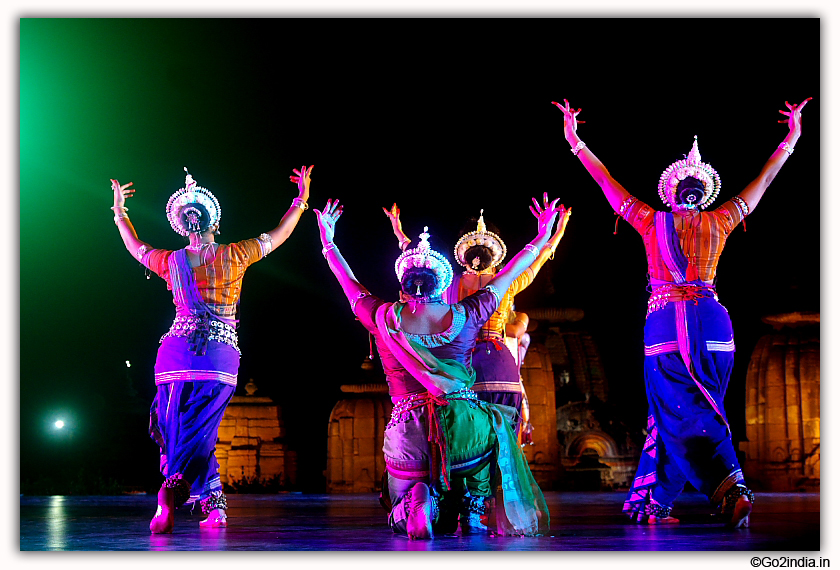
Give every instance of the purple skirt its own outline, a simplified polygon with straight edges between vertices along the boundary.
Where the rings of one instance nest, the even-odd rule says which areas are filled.
[[[227,406],[234,393],[240,354],[231,346],[214,341],[208,343],[205,355],[197,356],[188,351],[186,338],[168,337],[162,341],[155,367],[157,393],[150,411],[150,435],[160,447],[160,472],[167,478],[179,472],[191,485],[190,502],[201,499],[222,488],[218,472],[219,465],[215,456],[218,429]]]
[[[521,393],[519,371],[513,356],[504,344],[478,340],[472,355],[472,364],[476,374],[476,381],[472,388],[475,392],[510,392]]]

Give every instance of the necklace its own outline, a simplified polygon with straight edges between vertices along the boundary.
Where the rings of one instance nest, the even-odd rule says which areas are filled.
[[[214,242],[208,242],[195,245],[196,246],[189,245],[184,248],[193,253],[199,257],[199,265],[206,265],[208,261],[206,253],[209,252],[214,255],[215,249],[213,246],[218,245]]]
[[[184,248],[194,253],[198,254],[205,248],[211,245],[211,241],[206,243],[201,243],[194,245],[188,245]]]

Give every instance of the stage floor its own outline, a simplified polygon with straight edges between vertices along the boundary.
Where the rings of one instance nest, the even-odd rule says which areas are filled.
[[[820,495],[812,493],[756,493],[756,503],[750,528],[731,532],[710,521],[708,501],[699,493],[686,493],[679,499],[673,514],[682,520],[681,524],[661,527],[631,524],[620,512],[625,493],[545,493],[551,516],[551,532],[546,537],[520,538],[477,536],[443,536],[431,541],[410,541],[391,532],[376,495],[228,495],[230,525],[227,529],[199,530],[199,513],[177,512],[175,533],[168,535],[150,535],[147,525],[155,510],[156,496],[150,495],[107,497],[20,497],[20,550],[123,551],[127,550],[322,551],[401,551],[405,550],[472,551],[517,550],[540,551],[816,551],[820,550]]]

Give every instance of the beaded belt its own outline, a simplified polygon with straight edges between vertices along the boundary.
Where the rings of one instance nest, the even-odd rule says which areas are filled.
[[[238,335],[234,327],[216,319],[193,315],[188,315],[184,316],[176,316],[169,331],[161,337],[161,341],[168,337],[193,337],[197,330],[208,329],[207,340],[220,342],[229,345],[235,349],[241,354],[238,344]]]
[[[399,423],[405,422],[410,419],[408,412],[414,409],[422,407],[429,403],[434,397],[427,392],[409,395],[397,401],[393,406],[390,420],[385,429],[389,429]],[[470,405],[475,408],[480,400],[475,392],[468,388],[444,395],[440,399],[452,400],[457,399],[466,400],[470,401]]]
[[[668,303],[682,301],[693,301],[697,304],[699,298],[712,298],[717,301],[718,299],[714,286],[708,285],[694,285],[666,284],[654,288],[648,301],[648,308],[646,316],[648,316],[652,313],[666,307]]]
[[[433,395],[428,392],[410,395],[396,402],[392,410],[391,419],[386,427],[386,431],[401,422],[407,422],[410,418],[409,411],[426,406],[427,411],[428,439],[432,451],[430,465],[430,473],[435,474],[439,473],[444,489],[450,490],[450,467],[448,446],[445,428],[441,425],[436,411],[437,407],[448,406],[450,400],[466,400],[472,408],[477,408],[480,401],[476,393],[467,387],[463,389],[440,396]]]

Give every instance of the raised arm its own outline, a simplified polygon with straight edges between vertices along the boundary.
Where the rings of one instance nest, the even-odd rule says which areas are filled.
[[[769,185],[792,153],[795,145],[801,135],[801,111],[811,98],[809,97],[799,105],[784,102],[789,111],[778,111],[782,114],[787,116],[787,120],[780,120],[779,123],[787,123],[789,127],[789,133],[764,165],[758,177],[749,184],[739,195],[748,204],[750,213],[754,210]]]
[[[403,232],[400,217],[400,210],[395,202],[390,210],[383,208],[384,212],[391,222],[393,233],[398,240],[401,251],[405,251],[412,240]]]
[[[121,185],[116,179],[111,179],[111,183],[114,194],[114,206],[111,208],[114,212],[114,221],[119,231],[124,244],[127,250],[133,257],[139,261],[141,260],[144,249],[152,249],[150,245],[140,240],[127,214],[128,208],[124,206],[126,199],[132,197],[134,193],[133,182]]]
[[[536,260],[540,251],[549,241],[554,223],[558,216],[565,216],[565,209],[563,205],[557,206],[559,198],[549,202],[547,192],[543,198],[543,206],[541,207],[536,199],[532,199],[535,206],[529,206],[530,211],[538,218],[538,230],[537,237],[524,247],[489,283],[498,289],[501,294],[507,291],[514,279],[518,276]]]
[[[343,206],[339,206],[339,200],[333,201],[329,198],[322,213],[318,208],[313,210],[316,215],[321,241],[323,246],[322,253],[327,261],[331,270],[337,279],[345,295],[352,304],[359,298],[360,294],[367,291],[358,281],[346,261],[341,254],[334,242],[335,225],[343,210]]]
[[[565,229],[572,211],[571,207],[566,209],[564,215],[559,217],[557,227],[554,233],[543,248],[539,252],[535,260],[518,277],[514,279],[510,287],[509,292],[514,295],[518,294],[529,286],[534,280],[542,267],[549,259],[553,259],[554,253],[565,232]]]
[[[294,174],[290,176],[290,180],[298,186],[298,197],[294,199],[291,205],[278,224],[275,228],[267,232],[271,239],[271,251],[279,247],[292,233],[299,221],[303,212],[309,207],[307,201],[309,197],[310,177],[314,164],[308,168],[303,165],[300,170],[293,169]]]
[[[630,195],[610,174],[603,164],[578,136],[576,131],[578,122],[582,123],[585,121],[578,121],[576,117],[581,111],[580,107],[576,110],[571,108],[568,101],[564,99],[564,106],[556,102],[551,102],[564,113],[564,134],[566,139],[572,147],[572,151],[580,160],[588,172],[600,187],[614,211],[618,212],[621,205]]]

